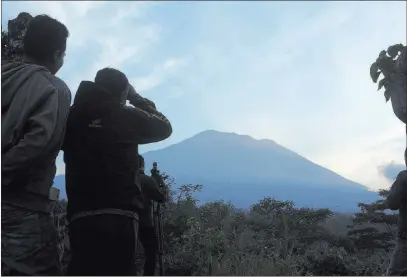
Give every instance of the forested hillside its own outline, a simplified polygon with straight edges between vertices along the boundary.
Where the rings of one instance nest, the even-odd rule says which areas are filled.
[[[329,209],[313,209],[297,207],[291,201],[280,201],[271,197],[267,197],[251,206],[249,210],[239,209],[229,203],[221,201],[210,202],[199,206],[196,198],[206,186],[188,184],[179,186],[175,191],[171,188],[175,186],[173,179],[165,175],[166,182],[172,191],[170,201],[164,205],[163,220],[164,262],[167,275],[269,275],[309,275],[374,276],[383,274],[388,266],[394,239],[392,231],[397,221],[397,214],[386,214],[380,210],[380,202],[368,204],[360,204],[361,211],[354,215],[333,214]],[[61,201],[55,205],[54,213],[55,223],[59,231],[61,260],[66,264],[69,259],[69,244],[66,238],[64,210],[66,202]],[[137,263],[141,268],[144,263],[141,245]]]

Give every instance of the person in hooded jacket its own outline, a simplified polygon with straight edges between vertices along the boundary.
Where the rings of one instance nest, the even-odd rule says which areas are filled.
[[[155,276],[156,260],[158,248],[158,238],[154,227],[153,216],[153,201],[160,203],[164,202],[166,198],[166,191],[162,191],[153,177],[145,175],[145,162],[143,157],[139,154],[139,166],[140,182],[143,198],[144,207],[143,211],[139,213],[140,220],[139,235],[140,241],[143,247],[145,256],[144,269],[144,276]]]
[[[60,271],[55,230],[50,213],[51,203],[49,196],[56,170],[55,160],[60,150],[65,130],[65,125],[71,103],[71,92],[63,81],[55,76],[63,64],[69,32],[65,25],[46,15],[39,15],[30,20],[23,40],[24,46],[24,57],[23,62],[13,62],[2,64],[2,76],[1,99],[2,108],[1,127],[2,148],[1,181],[1,235],[2,275],[61,275]]]
[[[390,210],[399,210],[398,218],[397,231],[396,236],[395,245],[389,267],[387,271],[387,276],[407,276],[407,170],[402,170],[398,175],[396,179],[390,188],[389,193],[386,199],[385,203]]]
[[[72,258],[67,271],[67,275],[98,275],[127,276],[136,274],[135,257],[138,239],[138,214],[143,208],[143,204],[138,171],[138,145],[160,141],[170,137],[173,128],[167,118],[155,109],[155,105],[138,95],[124,73],[112,68],[105,68],[97,72],[94,82],[86,81],[81,82],[72,105],[67,124],[67,131],[63,149],[66,168],[66,190],[68,199],[67,214]],[[127,99],[133,106],[126,106]]]

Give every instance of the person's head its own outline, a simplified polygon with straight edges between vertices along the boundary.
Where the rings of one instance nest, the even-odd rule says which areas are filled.
[[[157,162],[153,162],[153,168],[156,169],[157,169],[157,165],[158,167]]]
[[[139,169],[140,171],[144,171],[145,166],[145,162],[143,157],[140,155],[138,155],[138,159]]]
[[[66,26],[57,20],[45,15],[38,15],[30,20],[23,40],[25,57],[32,60],[40,65],[45,66],[52,74],[56,74],[63,65],[69,32]]]
[[[106,90],[111,94],[117,97],[120,102],[124,104],[126,103],[129,86],[129,82],[125,74],[118,70],[111,68],[105,68],[98,71],[95,78],[95,84],[96,84],[102,87]]]

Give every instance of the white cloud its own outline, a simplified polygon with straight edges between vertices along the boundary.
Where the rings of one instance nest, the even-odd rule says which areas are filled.
[[[125,64],[136,64],[142,61],[146,52],[152,44],[157,43],[162,27],[153,23],[140,23],[138,19],[143,18],[148,11],[155,3],[151,2],[81,1],[48,1],[46,2],[27,2],[23,4],[19,2],[7,3],[6,9],[14,8],[17,13],[8,15],[13,18],[21,11],[27,11],[34,15],[41,14],[48,14],[66,24],[70,32],[68,43],[66,63],[59,75],[65,78],[73,93],[75,92],[81,80],[92,80],[99,69],[109,66],[121,69]],[[84,66],[75,65],[82,58],[90,58],[85,55],[91,55],[92,59]],[[150,79],[164,79],[166,72],[159,71],[160,76],[149,76]],[[129,78],[135,78],[132,72],[126,72]]]
[[[391,182],[395,182],[394,181],[399,173],[401,171],[406,170],[406,165],[404,164],[398,163],[394,161],[391,161],[379,166],[378,169],[379,173],[384,177]]]
[[[150,74],[144,77],[137,77],[130,81],[136,86],[136,89],[141,91],[146,92],[156,87],[170,77],[175,75],[189,63],[190,59],[184,58],[170,58],[161,64],[156,65],[153,69]]]

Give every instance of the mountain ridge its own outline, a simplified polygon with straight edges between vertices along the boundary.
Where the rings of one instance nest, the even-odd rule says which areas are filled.
[[[357,202],[374,201],[377,197],[376,193],[369,191],[367,187],[344,177],[311,161],[291,150],[278,144],[274,140],[264,139],[257,140],[248,135],[207,130],[199,133],[182,141],[164,148],[143,153],[146,163],[147,172],[152,163],[157,161],[162,171],[175,178],[177,185],[189,183],[203,185],[203,191],[196,196],[203,202],[224,199],[245,209],[265,197],[274,197],[280,200],[292,200],[297,206],[324,207],[343,212],[352,212],[357,210]]]
[[[244,145],[239,145],[239,147],[245,147],[244,143],[250,143],[251,148],[258,148],[264,150],[265,145],[267,147],[273,146],[275,152],[282,153],[286,156],[300,159],[317,167],[324,170],[336,175],[338,177],[354,184],[354,185],[361,186],[364,188],[368,187],[348,179],[333,171],[318,164],[314,162],[309,160],[288,148],[281,145],[277,143],[273,140],[267,139],[255,139],[248,135],[244,135],[228,132],[223,132],[212,130],[207,130],[199,133],[178,143],[174,144],[162,149],[148,151],[141,154],[149,159],[150,156],[155,156],[155,153],[159,153],[163,151],[178,150],[177,148],[181,146],[183,147],[186,145],[201,139],[208,140],[208,138],[213,141],[217,140],[221,137],[225,138],[225,136],[232,138],[245,139],[239,142]],[[191,146],[196,147],[195,144]],[[263,145],[258,145],[261,143]]]

